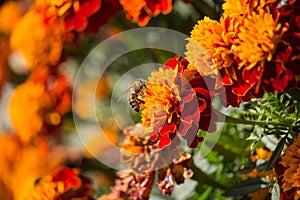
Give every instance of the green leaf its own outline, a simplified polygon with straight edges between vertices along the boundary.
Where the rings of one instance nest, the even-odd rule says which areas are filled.
[[[274,151],[272,155],[266,168],[266,170],[269,170],[273,168],[274,164],[278,158],[281,154],[284,147],[285,139],[286,141],[287,136],[285,136],[285,137],[281,139]]]
[[[250,178],[252,179],[247,179],[239,182],[233,187],[229,189],[226,190],[224,194],[226,196],[235,196],[248,194],[248,193],[256,191],[260,189],[261,188],[261,184],[263,184],[262,180],[259,178]]]

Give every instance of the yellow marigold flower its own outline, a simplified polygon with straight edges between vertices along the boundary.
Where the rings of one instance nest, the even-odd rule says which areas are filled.
[[[223,18],[222,17],[220,23],[205,16],[204,20],[199,21],[192,31],[189,40],[190,41],[187,46],[187,51],[186,53],[187,59],[201,74],[215,76],[217,75],[218,69],[226,68],[232,66],[234,60],[231,48],[233,41],[236,37],[239,24],[239,18],[233,18],[227,17]],[[211,61],[208,60],[207,56],[203,56],[203,52],[198,50],[203,48],[212,59],[212,60],[215,65],[211,64]],[[202,62],[203,58],[207,60],[209,64],[204,68]],[[199,46],[197,48],[196,42]]]
[[[2,32],[6,34],[10,34],[12,30],[21,17],[22,13],[21,14],[21,9],[17,1],[8,1],[3,5],[1,6],[0,11],[0,32]]]
[[[62,48],[62,29],[60,25],[55,21],[45,20],[45,14],[43,10],[39,10],[35,8],[33,8],[25,14],[15,27],[12,32],[11,39],[10,41],[12,50],[21,52],[27,62],[29,70],[40,65],[44,65],[49,66],[56,65],[59,61],[61,56]]]
[[[258,160],[265,159],[265,160],[269,160],[272,154],[272,152],[266,149],[262,148],[258,148],[258,150],[257,148],[255,154],[251,155],[250,158],[252,162],[254,162]]]
[[[238,57],[242,61],[239,63],[239,67],[246,66],[245,69],[249,70],[251,69],[260,62],[271,61],[274,52],[275,52],[277,45],[281,40],[281,38],[286,29],[282,29],[282,27],[273,16],[274,15],[263,10],[259,10],[259,12],[252,12],[244,21],[244,26],[240,28],[240,32],[237,39],[232,47],[234,55]]]
[[[31,82],[27,82],[22,84],[17,87],[13,93],[9,106],[9,111],[11,120],[16,133],[18,134],[23,142],[28,142],[42,130],[44,119],[46,119],[46,115],[53,107],[50,95],[46,91],[45,86],[41,84],[36,84]]]
[[[281,156],[282,160],[280,163],[281,164],[286,168],[283,175],[283,183],[282,188],[284,192],[288,191],[289,190],[294,189],[296,190],[294,199],[299,199],[300,197],[300,149],[300,136],[298,136],[298,137],[294,139],[294,143],[286,147],[285,151],[284,149],[284,154],[285,155]]]

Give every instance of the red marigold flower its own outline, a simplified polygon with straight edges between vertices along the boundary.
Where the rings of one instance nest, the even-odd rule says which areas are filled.
[[[35,200],[44,199],[45,195],[49,200],[54,200],[63,198],[66,199],[90,200],[93,198],[89,197],[92,190],[92,186],[91,182],[88,178],[81,175],[78,170],[65,167],[61,167],[54,173],[43,177],[35,183],[35,187],[30,196],[29,199]]]
[[[74,31],[81,32],[86,28],[87,24],[87,19],[93,14],[97,11],[98,11],[101,5],[101,0],[60,0],[56,1],[46,0],[40,0],[43,1],[41,2],[46,1],[45,3],[48,5],[49,9],[48,8],[49,15],[54,15],[62,19],[64,23],[65,31],[66,32],[70,32],[74,30]]]
[[[86,32],[90,32],[94,33],[98,32],[100,27],[108,23],[108,22],[121,8],[120,3],[119,5],[119,0],[101,0],[101,6],[99,10],[88,18],[88,22],[87,26],[85,30]]]
[[[145,103],[140,105],[142,112],[142,119],[143,125],[150,134],[152,141],[160,140],[158,142],[159,149],[160,148],[171,145],[171,141],[174,140],[172,145],[177,146],[179,142],[178,134],[187,140],[189,147],[196,147],[199,142],[203,141],[203,137],[197,135],[198,130],[201,129],[206,131],[214,129],[210,127],[212,115],[210,94],[203,78],[197,73],[192,75],[187,68],[188,63],[184,58],[180,61],[178,55],[165,63],[165,65],[152,73],[145,87],[145,92],[141,95],[143,100]]]
[[[126,13],[127,18],[131,20],[132,22],[136,23],[140,26],[145,26],[151,18],[156,16],[161,13],[163,14],[167,14],[171,12],[173,4],[173,0],[119,0],[123,8]]]

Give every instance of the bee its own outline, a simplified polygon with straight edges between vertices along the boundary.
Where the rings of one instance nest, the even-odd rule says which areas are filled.
[[[142,89],[146,87],[146,85],[147,81],[146,81],[142,79],[138,78],[128,89],[123,92],[118,100],[119,101],[124,95],[128,94],[128,102],[133,110],[137,112],[141,111],[140,110],[140,104],[144,104],[145,103],[141,98],[141,94],[145,91]]]

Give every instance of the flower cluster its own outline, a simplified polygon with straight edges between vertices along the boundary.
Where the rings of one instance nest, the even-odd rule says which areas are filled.
[[[163,65],[153,71],[138,88],[130,88],[129,105],[138,107],[135,117],[141,122],[123,129],[120,146],[120,160],[127,168],[117,172],[99,164],[93,156],[104,153],[106,158],[111,156],[111,145],[105,144],[107,138],[115,145],[120,137],[108,108],[96,113],[104,134],[92,135],[95,127],[73,125],[74,116],[87,121],[93,113],[84,109],[91,106],[90,97],[80,101],[71,111],[73,74],[94,42],[127,28],[128,23],[125,19],[142,27],[147,25],[154,16],[170,14],[164,25],[172,25],[178,22],[183,23],[201,15],[207,1],[182,0],[187,4],[173,0],[28,0],[22,1],[0,1],[0,189],[0,199],[31,200],[128,200],[148,200],[155,186],[164,195],[169,195],[176,189],[175,184],[181,184],[193,177],[198,183],[193,199],[208,199],[233,193],[242,198],[262,199],[281,195],[281,200],[300,199],[300,119],[300,99],[299,95],[300,73],[300,0],[226,0],[222,6],[224,11],[219,21],[210,19],[218,15],[218,9],[207,11],[212,17],[204,17],[194,27],[187,41],[185,58],[178,56],[165,58],[171,54],[152,50],[153,56],[159,55],[159,61],[165,59]],[[216,111],[213,105],[239,107],[241,102],[250,102],[240,108],[244,110],[233,114],[239,117],[226,116],[225,121],[250,125],[243,127],[226,124],[222,135],[220,141],[215,138],[203,142],[207,133],[217,131],[216,122],[223,113]],[[111,94],[116,71],[108,69],[93,89],[99,107],[106,107]],[[86,131],[86,151],[67,146],[74,143],[76,128]],[[90,96],[88,91],[96,81],[87,80],[81,83],[74,96]],[[190,162],[199,162],[192,156],[200,150],[209,151],[208,158],[199,159],[200,166]],[[109,48],[96,53],[102,59],[106,59],[104,52],[119,49],[113,45]],[[92,179],[85,177],[82,173],[103,176],[98,180],[97,176],[93,177],[96,183],[94,188]],[[129,37],[124,46],[132,46],[131,42],[136,42],[134,37]],[[145,39],[146,42],[158,39],[154,33]],[[256,147],[256,152],[248,158],[249,153],[244,151]],[[84,75],[93,74],[92,64],[88,70],[83,71]],[[226,186],[240,179],[237,188]],[[104,185],[105,179],[110,181],[102,191],[95,191]],[[101,195],[114,183],[109,194]],[[8,106],[7,113],[3,112],[3,105]],[[192,24],[186,23],[178,26],[187,27]],[[260,148],[264,145],[273,151]],[[191,13],[184,13],[186,8]],[[116,66],[118,61],[110,64]],[[208,150],[213,142],[214,147]],[[218,1],[210,1],[219,5]],[[126,59],[130,64],[131,58]],[[105,29],[99,32],[100,27]]]
[[[197,24],[192,31],[187,48],[186,56],[189,61],[201,74],[214,77],[216,81],[216,90],[220,85],[224,85],[226,92],[225,104],[237,107],[241,101],[249,101],[254,97],[262,97],[263,92],[283,92],[296,87],[296,81],[299,76],[299,71],[296,66],[299,65],[299,53],[297,49],[299,38],[299,28],[298,24],[299,14],[299,1],[291,1],[286,5],[280,5],[278,1],[228,1],[223,4],[224,13],[219,22],[206,17]],[[210,56],[212,60],[204,68],[200,61],[204,55]]]

